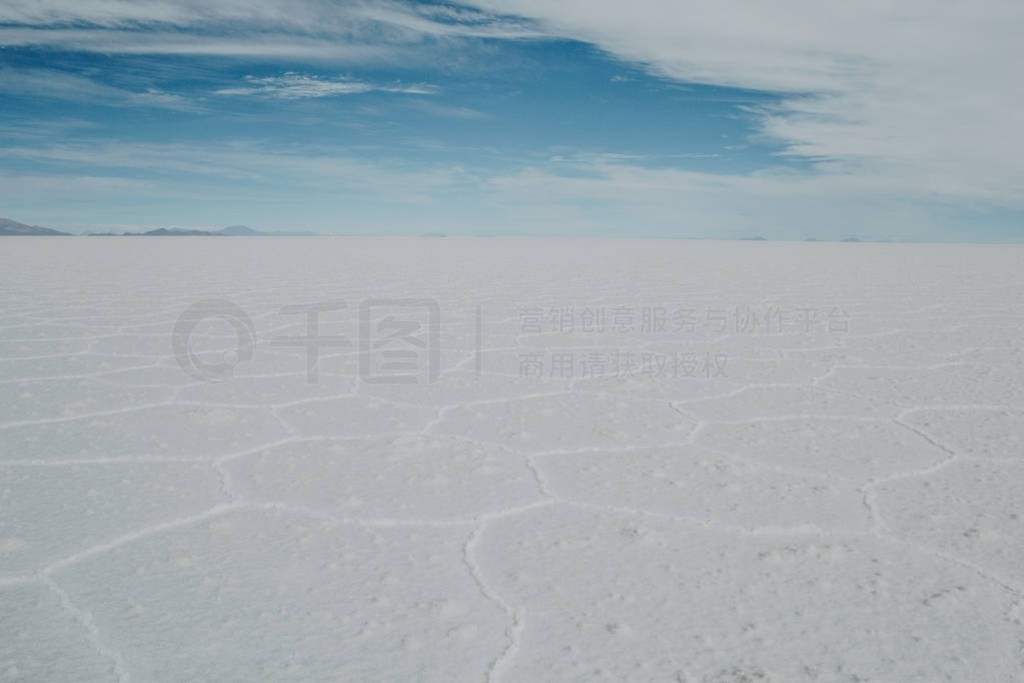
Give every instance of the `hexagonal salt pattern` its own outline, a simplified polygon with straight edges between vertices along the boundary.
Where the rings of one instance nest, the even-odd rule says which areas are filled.
[[[1024,482],[1021,248],[642,241],[339,239],[195,240],[2,238],[0,314],[0,680],[134,683],[300,681],[801,683],[1005,683],[1024,680],[1024,550],[1020,491]],[[437,303],[440,317],[431,383],[383,382],[365,369],[387,341],[363,335],[360,304],[381,299]],[[195,358],[175,356],[171,335],[183,310],[208,298],[230,301],[251,321],[253,358],[239,356],[235,329],[222,319],[203,321],[189,338]],[[312,363],[295,339],[308,333],[307,320],[283,307],[327,303],[320,330],[353,343],[326,347]],[[211,382],[196,366],[227,364],[232,372]],[[408,369],[408,356],[396,355],[391,368]]]

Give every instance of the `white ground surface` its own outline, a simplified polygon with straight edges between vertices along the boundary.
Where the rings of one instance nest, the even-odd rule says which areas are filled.
[[[851,682],[1024,682],[1024,250],[1014,247],[433,239],[3,238],[0,258],[0,680],[49,682],[514,681]],[[380,297],[434,297],[441,310],[440,379],[431,385],[381,386],[359,381],[357,347],[325,350],[317,385],[307,383],[304,352],[271,344],[279,335],[304,333],[302,318],[280,315],[281,306],[345,298],[350,308],[322,315],[322,333],[356,337],[359,302]],[[209,297],[231,300],[249,313],[259,333],[256,353],[227,383],[200,383],[182,372],[170,352],[171,327],[186,306]],[[615,352],[727,356],[725,375],[711,378],[573,372],[571,376],[520,377],[522,354]],[[607,308],[633,308],[638,329],[551,331],[549,308]],[[643,331],[640,310],[649,306],[730,313],[727,327]],[[812,309],[820,319],[782,332],[734,327],[736,307],[754,311]],[[204,358],[220,359],[236,342],[226,322],[207,321],[192,338]],[[823,322],[834,307],[848,313],[845,329]],[[520,309],[543,307],[540,333]],[[478,353],[473,311],[483,311]]]

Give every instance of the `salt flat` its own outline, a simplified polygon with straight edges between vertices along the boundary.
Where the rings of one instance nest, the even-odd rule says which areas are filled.
[[[610,240],[280,238],[3,238],[0,255],[0,680],[81,682],[384,681],[979,682],[1024,681],[1024,275],[1022,247]]]

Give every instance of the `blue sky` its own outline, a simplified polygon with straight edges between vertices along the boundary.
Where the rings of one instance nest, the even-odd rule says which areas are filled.
[[[846,3],[791,0],[768,7],[745,0],[699,3],[682,0],[480,0],[463,4],[393,0],[178,0],[4,0],[0,10],[0,216],[73,231],[245,225],[260,229],[355,234],[475,234],[688,237],[846,238],[952,241],[1019,241],[1024,235],[1024,142],[1019,120],[1024,97],[1018,84],[1024,11],[1017,2],[936,3],[927,1]]]

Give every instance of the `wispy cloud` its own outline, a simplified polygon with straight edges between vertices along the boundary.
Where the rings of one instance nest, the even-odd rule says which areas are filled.
[[[119,107],[143,107],[192,112],[203,110],[199,104],[180,95],[151,87],[138,91],[129,90],[98,82],[87,77],[54,69],[34,68],[26,69],[0,68],[0,93],[49,98]]]
[[[476,109],[468,107],[447,105],[428,100],[419,100],[410,105],[410,106],[417,110],[438,117],[466,121],[475,121],[488,119],[491,116],[486,113]]]
[[[297,186],[311,190],[329,189],[336,194],[343,188],[355,191],[379,193],[390,202],[420,203],[427,200],[431,191],[457,184],[465,172],[457,168],[426,163],[410,164],[397,159],[364,158],[345,147],[305,146],[270,146],[264,141],[239,140],[205,145],[177,144],[132,144],[120,142],[9,146],[0,148],[0,156],[32,162],[59,174],[78,174],[84,171],[94,175],[132,175],[141,169],[162,178],[208,186],[210,181],[232,183],[276,191]]]
[[[757,234],[766,238],[799,240],[808,237],[841,239],[852,235],[872,239],[977,239],[985,232],[970,224],[958,223],[934,209],[933,202],[910,191],[902,178],[845,174],[819,174],[772,170],[741,174],[719,174],[645,165],[643,161],[609,154],[555,159],[488,178],[484,189],[501,214],[513,220],[528,215],[532,233],[621,234],[621,224],[627,221],[636,235],[669,235],[700,238],[741,238]],[[573,223],[561,225],[569,212]]]
[[[329,230],[343,223],[354,229],[353,205],[384,207],[386,212],[408,211],[390,225],[377,213],[357,214],[368,225],[390,232],[420,232],[425,225],[448,224],[447,231],[507,231],[517,234],[620,234],[626,221],[637,235],[737,238],[754,234],[781,239],[862,237],[867,238],[942,239],[984,237],[970,225],[939,218],[926,201],[908,199],[900,178],[768,171],[743,174],[717,174],[648,165],[648,158],[617,154],[584,154],[550,157],[503,170],[467,167],[461,163],[413,163],[399,158],[361,157],[358,151],[342,147],[269,145],[266,141],[239,141],[204,145],[103,143],[10,145],[0,148],[0,156],[31,164],[30,172],[0,174],[0,198],[6,206],[36,210],[49,198],[60,195],[67,206],[98,206],[97,215],[108,215],[111,203],[133,206],[142,221],[156,207],[167,207],[167,219],[182,224],[181,203],[201,207],[192,217],[223,206],[225,221],[254,223],[272,213],[286,226],[287,211],[301,211],[310,225]],[[473,210],[447,203],[453,197],[472,197]]]
[[[11,47],[42,46],[61,50],[126,55],[172,55],[206,57],[276,59],[297,59],[349,64],[396,63],[412,58],[420,48],[413,42],[359,42],[328,36],[289,34],[272,31],[240,31],[237,35],[224,28],[220,31],[201,33],[167,31],[160,26],[131,28],[120,30],[101,28],[49,28],[14,26],[0,27],[0,44]]]
[[[744,88],[783,94],[781,103],[755,111],[762,138],[781,146],[784,154],[815,161],[820,173],[850,175],[892,181],[923,196],[975,198],[1018,207],[1024,206],[1024,134],[1018,113],[1024,109],[1024,90],[1017,86],[1024,57],[1024,6],[1016,0],[985,0],[973,3],[936,3],[931,0],[856,3],[791,0],[770,3],[724,0],[711,6],[698,0],[562,0],[467,0],[482,10],[514,13],[531,20],[553,37],[565,37],[592,43],[608,53],[675,81]]]
[[[724,150],[738,151],[768,141],[777,156],[747,155],[743,173],[695,173],[687,163],[633,154],[601,154],[603,132],[590,137],[597,149],[540,159],[535,150],[502,148],[534,144],[535,136],[517,135],[510,113],[507,139],[495,139],[494,165],[468,179],[453,168],[362,158],[351,150],[284,149],[268,152],[259,144],[229,144],[212,132],[210,145],[188,128],[174,128],[189,145],[77,144],[43,135],[12,139],[0,155],[53,171],[68,184],[75,173],[100,186],[106,173],[115,192],[122,176],[150,175],[154,197],[161,193],[157,178],[188,193],[223,178],[254,201],[276,195],[270,188],[356,188],[374,196],[429,202],[437,192],[466,183],[488,207],[486,213],[526,219],[577,220],[584,226],[621,219],[622,225],[663,224],[693,234],[749,234],[752,221],[795,226],[811,234],[823,215],[840,227],[906,219],[926,226],[932,205],[1024,208],[1024,89],[1016,86],[1024,53],[1024,5],[1017,0],[979,0],[973,4],[921,1],[844,3],[837,0],[721,1],[712,6],[697,0],[472,0],[444,4],[392,0],[0,0],[0,45],[87,53],[53,68],[0,68],[0,94],[20,95],[28,106],[46,98],[108,106],[248,115],[240,110],[273,109],[295,127],[294,111],[324,108],[287,106],[287,101],[333,97],[346,126],[358,126],[370,102],[343,102],[344,97],[376,92],[422,97],[388,98],[374,124],[409,139],[443,133],[446,122],[406,116],[411,110],[455,120],[465,129],[485,111],[528,111],[493,106],[485,99],[501,89],[481,78],[481,89],[462,88],[443,67],[421,79],[444,84],[448,102],[433,85],[389,81],[385,67],[363,76],[359,66],[392,67],[395,74],[426,71],[446,55],[463,70],[476,62],[483,73],[495,63],[480,59],[499,41],[566,39],[588,43],[618,62],[603,80],[616,94],[651,84],[650,91],[704,84],[772,93],[744,112],[753,127],[750,138],[737,132]],[[78,59],[123,68],[108,79],[99,67],[74,69]],[[187,66],[182,73],[154,78],[153,63]],[[480,133],[500,138],[502,126],[483,124]],[[246,107],[255,97],[278,102],[276,107]],[[553,48],[524,71],[543,68]],[[148,59],[149,54],[212,59]],[[783,171],[796,158],[805,172]],[[758,173],[747,172],[754,162],[769,167]],[[422,159],[403,148],[394,155]],[[602,217],[592,207],[612,208]],[[269,126],[254,135],[275,135]],[[198,67],[214,73],[196,78]],[[611,138],[603,148],[619,149]],[[383,134],[365,139],[380,144]]]
[[[291,72],[278,76],[264,77],[246,76],[246,86],[216,90],[216,94],[223,96],[256,96],[288,100],[353,95],[376,92],[423,95],[433,95],[439,91],[436,87],[426,84],[375,84],[351,78],[337,78],[333,79]]]
[[[252,26],[274,26],[288,30],[326,28],[335,28],[359,19],[371,19],[378,22],[420,27],[435,32],[496,36],[517,36],[540,35],[529,20],[499,11],[484,10],[466,5],[437,5],[399,0],[358,0],[342,3],[331,0],[220,0],[214,3],[195,0],[7,0],[0,7],[0,22],[8,24],[47,26],[87,25],[109,28],[136,28],[149,24],[159,24],[181,28],[202,25],[240,23]]]
[[[543,37],[529,20],[481,9],[434,6],[396,0],[362,0],[341,4],[328,0],[224,0],[214,3],[191,0],[11,0],[0,4],[0,45],[42,45],[84,51],[129,54],[186,54],[212,56],[276,56],[350,63],[374,61],[397,61],[401,55],[422,47],[425,40],[459,38],[522,39]]]

